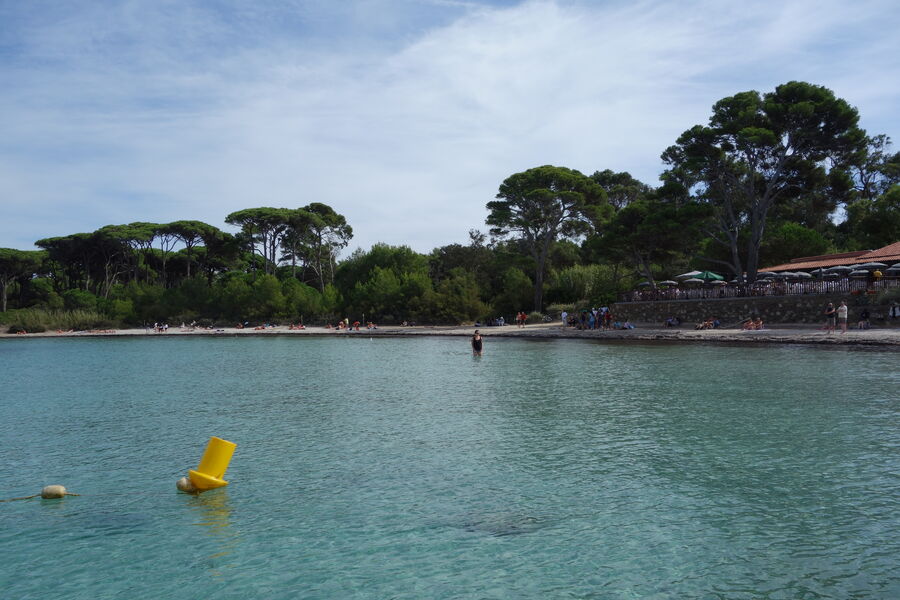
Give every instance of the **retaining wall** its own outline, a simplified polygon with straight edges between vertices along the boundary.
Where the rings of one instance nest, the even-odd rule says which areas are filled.
[[[633,322],[662,325],[669,316],[677,316],[683,323],[690,324],[702,321],[710,317],[716,317],[725,325],[731,325],[755,315],[760,315],[765,323],[824,323],[823,313],[828,302],[833,302],[836,308],[843,299],[849,307],[848,322],[855,327],[863,307],[870,311],[870,323],[875,326],[900,326],[900,319],[889,320],[888,315],[890,307],[871,304],[870,296],[863,296],[819,294],[806,296],[786,296],[687,300],[623,302],[614,304],[611,308],[616,319],[625,318]]]

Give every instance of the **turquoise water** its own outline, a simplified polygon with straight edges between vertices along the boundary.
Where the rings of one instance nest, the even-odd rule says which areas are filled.
[[[0,503],[0,598],[134,598],[900,598],[900,375],[897,352],[798,347],[747,347],[601,344],[571,340],[537,341],[487,339],[483,358],[471,357],[466,338],[372,339],[340,338],[37,339],[0,341],[0,499],[33,494],[49,483],[62,483],[82,497]],[[222,488],[196,497],[176,493],[174,482],[195,466],[211,434],[239,444]]]

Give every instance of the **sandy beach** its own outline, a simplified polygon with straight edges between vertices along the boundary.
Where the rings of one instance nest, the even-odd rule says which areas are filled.
[[[844,334],[837,332],[829,334],[817,326],[803,325],[779,325],[759,331],[746,331],[734,329],[695,330],[686,325],[679,328],[639,325],[636,329],[604,331],[600,330],[581,331],[571,328],[563,328],[557,323],[527,325],[524,329],[509,325],[498,327],[478,327],[485,338],[500,337],[575,339],[589,339],[628,342],[664,341],[683,343],[746,343],[851,345],[900,347],[900,329],[872,329],[866,330],[850,329]],[[157,333],[150,329],[139,328],[135,329],[99,330],[68,332],[48,332],[24,334],[0,334],[0,338],[97,337],[141,336],[150,337],[219,336],[419,336],[471,336],[476,327],[472,326],[380,326],[374,330],[346,331],[314,326],[301,330],[291,330],[286,325],[260,330],[249,328],[183,329],[171,326],[167,333]]]

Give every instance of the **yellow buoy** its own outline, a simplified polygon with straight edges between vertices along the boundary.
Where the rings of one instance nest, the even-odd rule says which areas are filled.
[[[225,486],[228,484],[223,478],[236,447],[236,444],[214,436],[211,437],[197,469],[189,471],[189,477],[191,482],[198,491],[205,491]]]

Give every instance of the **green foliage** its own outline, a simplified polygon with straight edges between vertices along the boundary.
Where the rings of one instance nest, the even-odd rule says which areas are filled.
[[[316,289],[291,277],[282,283],[282,293],[285,299],[286,313],[291,321],[313,319],[326,312],[324,308],[323,295]]]
[[[547,314],[551,316],[555,320],[559,320],[561,313],[564,311],[571,314],[575,312],[577,307],[576,304],[570,303],[554,303],[547,306]]]
[[[439,282],[434,291],[427,291],[425,295],[420,298],[415,299],[414,305],[416,309],[414,316],[419,322],[457,324],[470,323],[488,313],[490,307],[480,300],[477,283],[473,275],[461,269],[454,269],[449,277]]]
[[[251,303],[246,309],[250,318],[261,320],[271,320],[284,316],[286,304],[284,295],[281,290],[281,283],[272,275],[262,275],[257,278],[252,287]]]
[[[544,271],[550,247],[559,238],[578,239],[587,234],[610,216],[611,208],[606,200],[606,192],[596,182],[577,171],[563,167],[547,165],[511,175],[501,185],[495,200],[486,205],[490,212],[485,222],[492,227],[491,232],[496,238],[514,234],[525,242],[535,262],[533,307],[539,312],[543,302],[543,287]]]
[[[242,322],[249,317],[250,305],[252,298],[252,290],[249,284],[245,281],[245,277],[232,277],[225,280],[223,284],[216,287],[215,294],[220,317],[233,322]]]
[[[900,185],[894,185],[883,194],[871,202],[860,200],[848,210],[853,226],[852,231],[856,240],[865,247],[872,248],[878,248],[900,240]]]
[[[97,297],[89,292],[78,289],[71,289],[64,292],[62,296],[64,302],[64,306],[67,310],[74,311],[78,310],[89,311],[96,310],[97,306]]]
[[[21,331],[36,333],[50,330],[75,331],[94,329],[106,329],[114,326],[114,321],[100,312],[88,310],[77,310],[63,311],[39,309],[21,309],[0,313],[0,323],[6,324],[9,333],[15,333]]]
[[[825,254],[833,250],[830,242],[821,233],[793,222],[783,222],[769,229],[765,240],[760,249],[761,264],[774,266],[795,258]]]
[[[43,251],[24,251],[8,248],[0,248],[0,313],[7,310],[7,292],[11,284],[19,280],[29,279],[40,267],[48,255]]]
[[[623,281],[614,268],[608,265],[579,265],[558,272],[551,280],[547,296],[553,302],[566,306],[570,306],[569,301],[576,304],[596,306],[614,301],[618,292],[629,289],[632,280]],[[551,305],[553,314],[560,311],[559,306]]]
[[[530,306],[533,300],[534,287],[530,278],[520,269],[511,267],[504,273],[502,282],[501,291],[492,301],[493,308],[497,313],[508,317]]]
[[[714,237],[730,251],[730,269],[739,276],[746,271],[750,281],[755,279],[759,263],[759,254],[767,219],[771,213],[797,214],[797,206],[813,206],[803,201],[826,195],[830,185],[842,192],[841,177],[829,177],[826,165],[842,170],[850,165],[865,147],[868,138],[859,127],[857,111],[826,88],[802,82],[789,82],[764,95],[754,91],[743,92],[721,100],[714,105],[708,126],[695,126],[683,133],[675,145],[665,151],[661,157],[671,168],[663,175],[666,182],[679,184],[713,209],[716,226]],[[818,213],[827,215],[829,204]]]
[[[893,288],[883,289],[876,295],[874,303],[880,305],[888,305],[895,302],[900,302],[900,288],[895,287]]]

